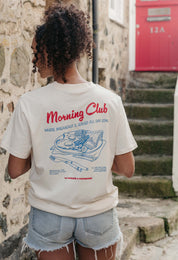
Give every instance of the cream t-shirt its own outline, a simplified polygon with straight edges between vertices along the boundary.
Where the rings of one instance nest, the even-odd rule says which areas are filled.
[[[111,168],[113,162],[114,156],[126,153],[135,149],[137,145],[130,130],[128,122],[122,103],[121,98],[113,92],[91,82],[76,84],[61,84],[57,82],[53,82],[44,87],[34,90],[23,95],[20,99],[16,107],[1,143],[1,146],[14,156],[26,159],[31,153],[32,163],[30,178],[29,203],[34,207],[63,216],[78,217],[83,217],[95,215],[108,210],[116,206],[118,202],[118,188],[113,185]]]

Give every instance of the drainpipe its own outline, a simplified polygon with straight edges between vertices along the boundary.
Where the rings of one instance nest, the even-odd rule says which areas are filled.
[[[92,0],[92,11],[93,27],[93,39],[95,43],[96,47],[93,50],[93,58],[92,75],[92,80],[94,83],[98,83],[98,0]]]

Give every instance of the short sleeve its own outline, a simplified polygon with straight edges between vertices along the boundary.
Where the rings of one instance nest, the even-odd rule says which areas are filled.
[[[116,155],[119,155],[130,152],[137,148],[137,144],[134,138],[130,128],[126,114],[120,97],[118,97],[118,119],[116,120],[117,124],[116,131]]]
[[[31,140],[30,131],[27,119],[23,110],[21,102],[19,101],[13,113],[7,128],[5,132],[0,146],[6,150],[11,154],[19,158],[25,159],[30,155],[31,149]]]

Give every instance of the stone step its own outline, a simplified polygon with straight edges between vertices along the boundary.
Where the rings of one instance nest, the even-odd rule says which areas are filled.
[[[133,177],[129,179],[125,177],[119,176],[115,176],[117,177],[113,177],[113,181],[114,185],[118,187],[119,191],[119,194],[141,198],[145,197],[154,198],[166,198],[175,197],[176,195],[173,189],[172,184],[172,180],[170,176],[151,176],[153,177],[147,176],[133,176]]]
[[[171,120],[145,120],[129,119],[129,123],[132,131],[134,135],[165,135],[172,136],[173,134],[173,121]]]
[[[129,80],[128,87],[142,88],[151,88],[160,89],[158,88],[174,89],[176,85],[177,77],[177,72],[172,72],[174,73],[168,72],[169,73],[161,72],[130,72],[130,76],[131,76]]]
[[[168,137],[158,136],[135,136],[136,142],[137,140],[138,148],[134,151],[134,155],[142,155],[146,154],[157,155],[172,155],[173,145],[173,137],[169,136]]]
[[[122,253],[120,259],[121,260],[129,260],[133,249],[140,241],[139,234],[139,229],[135,224],[134,226],[131,222],[124,218],[120,219],[119,218],[119,223],[121,230],[121,231],[123,234],[124,239],[123,244]],[[117,208],[119,214],[119,208]],[[119,260],[117,257],[116,260]]]
[[[125,103],[124,105],[128,119],[158,119],[159,117],[159,120],[172,120],[173,118],[173,104],[147,104],[129,103]]]
[[[143,243],[153,243],[168,236],[173,236],[178,229],[178,209],[177,198],[169,199],[135,198],[124,196],[119,196],[119,203],[117,207],[119,219],[120,226],[124,236],[125,245],[123,246],[128,250],[123,250],[123,260],[131,259],[129,255],[131,246],[137,243],[138,247],[143,246]],[[144,255],[148,259],[152,260],[154,259],[158,260],[162,260],[161,253],[157,258],[154,253],[153,251],[152,255],[152,259],[145,254],[135,259],[144,259]],[[176,260],[176,257],[170,258],[165,254],[167,260]],[[138,229],[138,233],[136,232],[135,227],[139,228]],[[139,240],[142,244],[139,246]],[[135,240],[133,238],[135,234]],[[126,244],[128,240],[128,245]]]
[[[172,175],[172,156],[162,156],[156,155],[152,156],[146,155],[142,155],[140,156],[135,156],[135,175],[149,176],[153,176],[157,175],[164,176]]]
[[[158,104],[159,103],[173,103],[174,101],[174,90],[170,89],[152,89],[154,88],[144,89],[128,88],[126,91],[126,102],[133,103],[154,103]]]

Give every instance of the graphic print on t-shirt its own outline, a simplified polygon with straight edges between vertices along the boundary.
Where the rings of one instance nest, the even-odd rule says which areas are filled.
[[[62,162],[72,167],[78,171],[88,171],[89,169],[83,165],[79,164],[75,159],[70,160],[72,155],[72,158],[79,158],[85,160],[92,161],[90,162],[97,160],[99,157],[106,143],[106,142],[103,138],[103,130],[92,131],[90,130],[77,130],[75,131],[71,131],[64,133],[56,138],[54,145],[49,149],[52,151],[50,156],[49,158],[53,161],[57,163]]]

